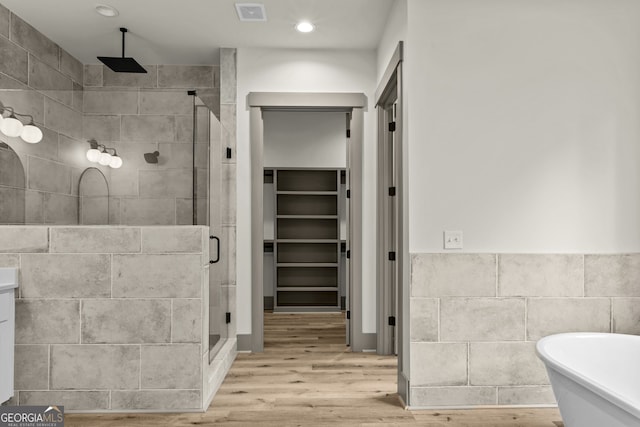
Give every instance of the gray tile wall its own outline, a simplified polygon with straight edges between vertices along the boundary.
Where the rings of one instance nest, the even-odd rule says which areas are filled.
[[[0,102],[26,114],[31,114],[45,135],[41,143],[34,145],[0,135],[0,143],[5,143],[17,153],[24,169],[24,183],[10,185],[0,180],[0,224],[78,224],[78,180],[83,169],[97,165],[86,160],[87,140],[93,138],[110,147],[115,147],[125,163],[120,170],[97,166],[105,173],[113,196],[109,208],[110,223],[130,225],[171,225],[192,223],[191,158],[192,98],[186,95],[187,89],[201,89],[218,102],[220,98],[220,67],[212,65],[147,65],[148,74],[114,73],[102,65],[84,65],[25,21],[0,4]],[[235,107],[233,113],[226,111],[227,125],[233,125],[233,131],[220,130],[235,147]],[[148,166],[143,159],[143,152],[161,151],[160,164]],[[226,69],[227,77],[233,73],[235,94],[235,63]],[[171,187],[170,193],[164,193],[164,187]],[[122,199],[136,199],[133,204]],[[207,157],[203,150],[199,157]],[[0,166],[6,166],[0,157]]]
[[[220,68],[216,66],[166,65],[145,65],[148,74],[117,74],[102,65],[84,65],[84,119],[83,134],[85,138],[95,138],[108,146],[116,148],[124,163],[121,169],[111,171],[111,187],[110,211],[111,223],[126,225],[161,225],[192,224],[192,155],[193,99],[186,91],[192,89],[220,93]],[[160,152],[159,164],[147,164],[142,155],[156,150]],[[208,154],[206,150],[197,154],[206,162]]]
[[[484,405],[553,405],[555,401],[544,367],[535,355],[535,342],[545,336],[556,333],[589,331],[640,334],[640,254],[589,255],[575,254],[413,254],[411,258],[410,343],[410,407],[460,407]]]
[[[208,347],[206,339],[208,320],[204,316],[207,307],[208,247],[208,227],[198,226],[163,227],[93,227],[1,226],[0,234],[0,265],[20,268],[19,297],[16,302],[15,403],[38,405],[62,403],[70,410],[116,411],[169,409],[182,410],[202,409],[205,385],[209,378]],[[227,354],[232,361],[236,351]]]
[[[23,170],[11,172],[15,176],[23,175],[22,182],[9,183],[0,178],[0,224],[78,224],[78,178],[82,170],[94,165],[86,160],[85,154],[88,146],[82,139],[82,117],[83,67],[80,62],[18,16],[0,5],[0,103],[15,108],[18,113],[31,114],[45,136],[39,144],[27,144],[19,138],[9,138],[0,133],[0,145],[17,153]],[[0,168],[6,169],[6,163],[0,159]],[[108,177],[108,168],[101,167]]]

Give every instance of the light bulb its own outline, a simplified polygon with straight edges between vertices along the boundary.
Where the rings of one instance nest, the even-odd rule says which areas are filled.
[[[87,151],[87,152],[86,156],[88,160],[94,163],[98,162],[98,159],[99,161],[101,155],[101,151],[97,149],[93,148],[92,148]]]
[[[20,136],[25,142],[34,144],[39,142],[43,139],[43,134],[41,130],[36,126],[32,123],[24,126]]]
[[[112,156],[108,153],[106,152],[102,152],[100,155],[98,162],[101,165],[106,166],[110,164]]]
[[[112,168],[117,169],[121,167],[123,163],[123,161],[119,156],[115,155],[113,156],[112,156],[109,166]]]
[[[12,114],[9,118],[4,118],[0,124],[0,131],[9,137],[17,137],[21,135],[24,125]]]

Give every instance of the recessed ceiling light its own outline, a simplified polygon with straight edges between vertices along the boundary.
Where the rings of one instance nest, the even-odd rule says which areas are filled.
[[[314,31],[315,27],[314,25],[309,22],[305,21],[303,21],[296,24],[296,30],[303,33],[308,33]]]
[[[101,15],[105,17],[114,17],[119,15],[119,14],[118,10],[113,7],[109,5],[103,4],[99,4],[95,6],[95,8],[96,12]]]

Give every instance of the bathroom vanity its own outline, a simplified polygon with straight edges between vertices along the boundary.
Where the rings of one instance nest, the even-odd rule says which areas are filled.
[[[17,268],[0,268],[0,403],[7,401],[14,395],[14,353],[15,319],[15,290],[18,285]]]

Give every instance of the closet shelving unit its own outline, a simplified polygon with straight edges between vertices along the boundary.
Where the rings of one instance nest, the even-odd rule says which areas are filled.
[[[275,201],[274,247],[275,279],[274,311],[340,311],[339,273],[341,248],[339,207],[340,195],[340,169],[274,169]]]

